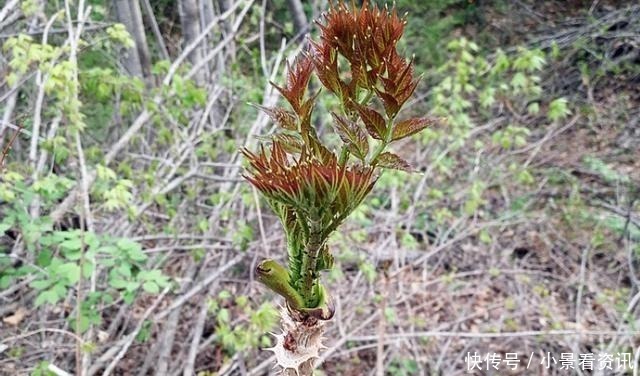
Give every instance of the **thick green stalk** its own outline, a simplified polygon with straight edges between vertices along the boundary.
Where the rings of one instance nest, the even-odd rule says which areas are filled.
[[[313,287],[317,277],[316,267],[319,254],[322,247],[322,229],[320,221],[310,221],[310,229],[309,240],[303,252],[302,265],[302,283],[299,288],[299,292],[305,302],[305,308],[314,308],[321,304],[314,295]]]

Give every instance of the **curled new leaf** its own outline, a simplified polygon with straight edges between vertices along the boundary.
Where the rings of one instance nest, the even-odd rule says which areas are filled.
[[[408,137],[421,131],[427,127],[436,124],[437,120],[433,118],[427,117],[420,118],[413,118],[402,121],[396,124],[393,129],[392,136],[392,141],[398,140],[403,138]]]
[[[331,254],[327,245],[325,244],[321,249],[319,254],[317,268],[319,270],[329,270],[333,267],[334,263],[334,258],[332,254]]]
[[[362,128],[352,121],[334,113],[332,113],[335,121],[334,122],[335,128],[342,141],[347,145],[349,151],[361,160],[364,160],[369,150],[367,135]]]
[[[263,283],[277,293],[284,297],[293,308],[299,309],[305,307],[302,298],[296,290],[291,285],[289,281],[289,275],[286,269],[274,260],[266,259],[261,262],[257,265],[256,270],[258,280]]]
[[[398,156],[392,153],[388,152],[383,152],[385,153],[380,154],[377,160],[378,166],[380,167],[394,169],[410,172],[412,172],[412,169],[409,163]]]

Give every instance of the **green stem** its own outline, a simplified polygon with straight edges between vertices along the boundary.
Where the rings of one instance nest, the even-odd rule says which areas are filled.
[[[346,146],[343,146],[341,152],[339,159],[339,165],[344,166],[346,163],[348,159],[349,153]]]
[[[369,164],[375,164],[376,161],[380,154],[383,152],[387,145],[385,141],[381,141],[377,148],[375,150],[370,160]]]
[[[314,308],[323,302],[317,302],[314,298],[313,287],[317,278],[316,268],[318,256],[322,246],[322,230],[320,221],[316,221],[310,220],[310,233],[309,240],[305,247],[303,254],[301,271],[302,275],[302,284],[299,288],[300,294],[304,300],[306,308]]]
[[[374,152],[370,160],[369,164],[375,167],[377,164],[377,159],[381,153],[385,150],[386,146],[391,142],[391,138],[393,133],[393,125],[394,117],[389,119],[388,118],[385,137],[380,143]],[[384,169],[382,169],[379,174],[379,178],[384,173]]]
[[[373,90],[368,90],[367,94],[363,100],[360,104],[363,105],[367,105],[373,96],[374,92]]]
[[[393,129],[393,122],[394,118],[387,119],[386,133],[384,138],[375,150],[370,160],[370,165],[375,165],[376,161],[379,156],[384,150],[391,140]]]

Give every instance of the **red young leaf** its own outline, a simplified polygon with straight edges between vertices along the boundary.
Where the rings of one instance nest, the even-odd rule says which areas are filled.
[[[415,80],[410,82],[404,86],[400,88],[399,87],[399,91],[396,96],[396,99],[400,105],[403,105],[413,94],[416,88],[419,83],[420,79],[419,78]]]
[[[379,77],[381,82],[382,82],[385,92],[390,94],[391,95],[395,94],[397,90],[397,86],[396,82],[392,79],[384,77],[380,76],[382,77]]]
[[[393,118],[397,114],[400,109],[400,106],[394,96],[375,88],[377,95],[383,103],[386,113],[389,118]]]
[[[287,62],[287,83],[285,87],[279,86],[272,82],[271,83],[285,98],[291,105],[296,113],[299,113],[301,103],[308,85],[314,66],[309,56],[305,54],[297,56],[292,65]]]
[[[402,68],[397,78],[396,78],[398,86],[404,86],[410,84],[412,80],[413,76],[413,61],[406,63],[404,60],[400,59],[397,64],[399,69]]]
[[[379,167],[395,169],[409,172],[413,171],[409,163],[398,156],[392,153],[388,152],[383,152],[385,153],[380,154],[377,160]]]
[[[321,91],[317,91],[317,92],[305,101],[301,103],[300,107],[298,111],[298,116],[301,120],[302,125],[301,126],[301,130],[305,133],[304,127],[306,122],[310,124],[311,119],[311,115],[313,111],[316,104],[316,99]]]
[[[368,107],[362,106],[357,106],[358,111],[366,127],[369,134],[374,138],[379,140],[383,140],[385,136],[386,132],[386,123],[384,117],[376,111]]]
[[[355,123],[345,118],[334,113],[333,113],[335,128],[342,141],[347,144],[348,150],[358,158],[362,160],[365,158],[368,153],[368,142],[367,135],[363,129]]]
[[[433,118],[427,117],[421,118],[413,118],[405,120],[395,124],[392,134],[392,141],[398,140],[412,135],[421,131],[427,127],[436,124],[437,120]]]
[[[344,83],[340,80],[338,70],[337,50],[326,44],[320,44],[310,41],[310,55],[316,70],[317,76],[323,85],[330,91],[341,97],[343,96],[343,89]]]
[[[255,107],[261,110],[267,114],[275,123],[284,129],[293,131],[297,131],[297,118],[295,113],[291,112],[279,107],[270,108],[255,104],[251,104]]]

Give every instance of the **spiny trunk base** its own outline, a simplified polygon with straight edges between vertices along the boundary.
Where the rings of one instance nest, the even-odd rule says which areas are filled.
[[[312,376],[315,365],[315,361],[319,356],[319,351],[326,348],[322,343],[325,321],[319,320],[313,317],[302,317],[296,313],[283,308],[281,311],[281,321],[283,333],[274,335],[276,339],[276,344],[271,348],[265,349],[274,353],[276,357],[276,364],[282,368],[282,374],[286,376]]]

